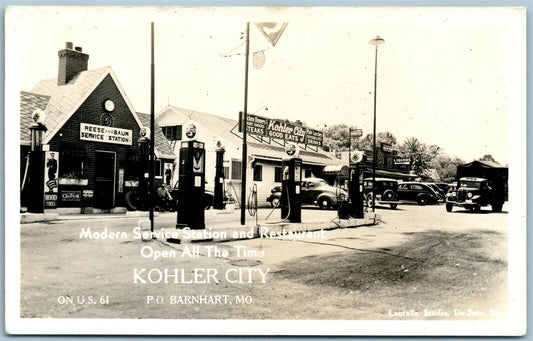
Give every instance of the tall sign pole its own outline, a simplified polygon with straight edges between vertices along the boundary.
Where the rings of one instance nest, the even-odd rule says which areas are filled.
[[[151,232],[154,232],[154,205],[155,195],[154,197],[155,186],[154,182],[155,178],[155,173],[154,175],[155,167],[155,137],[154,139],[155,131],[155,74],[154,51],[154,22],[151,22],[151,96],[150,129],[151,133],[150,140],[150,145],[149,180],[149,202],[150,200],[149,209],[150,207],[149,214],[150,224],[151,228]]]
[[[247,134],[246,130],[247,108],[248,86],[248,80],[249,38],[249,22],[247,22],[246,27],[246,35],[245,70],[244,100],[244,108],[241,119],[243,139],[242,150],[242,168],[241,195],[241,225],[245,225],[245,217],[246,207],[245,209],[246,198],[247,156]]]

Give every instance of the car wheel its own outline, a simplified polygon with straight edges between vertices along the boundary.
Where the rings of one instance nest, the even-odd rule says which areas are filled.
[[[126,203],[126,207],[129,211],[133,211],[137,210],[138,203],[138,199],[137,194],[135,191],[128,191],[130,192],[126,193],[125,199]]]
[[[479,205],[475,205],[474,207],[473,205],[473,211],[476,212],[480,212],[481,209]]]
[[[280,198],[273,198],[271,202],[271,206],[274,208],[277,208],[280,204]]]
[[[427,203],[427,199],[425,197],[422,197],[418,198],[418,204],[422,206],[426,205]]]
[[[501,203],[494,203],[492,206],[492,211],[495,212],[501,212],[502,210],[502,208],[503,204]]]
[[[397,204],[390,204],[391,209],[396,209],[397,208]]]
[[[373,193],[371,192],[367,194],[366,199],[367,207],[370,208],[372,207],[373,197]]]
[[[447,203],[446,206],[446,211],[448,212],[452,212],[453,208],[453,204],[451,204]]]
[[[209,210],[211,207],[214,199],[212,195],[206,194],[204,197],[204,208],[205,210]]]
[[[387,190],[383,193],[383,199],[389,201],[394,199],[394,191],[389,189]]]
[[[321,198],[318,202],[320,208],[323,209],[329,209],[331,206],[331,202],[329,198],[323,197],[325,198]]]

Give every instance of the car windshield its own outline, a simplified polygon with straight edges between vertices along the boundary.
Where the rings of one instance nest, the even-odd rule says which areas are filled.
[[[396,184],[396,182],[388,181],[383,181],[382,184],[383,188],[395,188]]]
[[[475,181],[465,180],[461,180],[460,183],[460,187],[463,188],[474,188],[479,189],[480,187],[481,182]]]

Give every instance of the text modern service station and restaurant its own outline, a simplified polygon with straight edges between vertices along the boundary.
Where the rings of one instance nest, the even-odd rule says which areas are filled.
[[[88,70],[88,56],[77,46],[74,50],[72,43],[67,43],[66,48],[58,52],[59,62],[58,77],[41,81],[29,92],[20,92],[21,184],[32,180],[28,168],[30,145],[36,139],[29,129],[37,118],[41,127],[39,139],[43,153],[35,163],[41,162],[44,174],[40,175],[41,186],[36,187],[43,191],[45,209],[59,209],[65,213],[93,212],[99,210],[110,210],[126,207],[126,192],[139,185],[139,178],[143,176],[141,167],[141,150],[139,142],[143,128],[149,128],[149,115],[136,112],[110,66]],[[165,165],[173,165],[175,157],[160,129],[155,129],[156,181],[163,181]],[[36,186],[25,186],[21,196],[21,207],[26,207],[31,197],[39,194],[32,192]],[[33,173],[33,182],[40,177]]]

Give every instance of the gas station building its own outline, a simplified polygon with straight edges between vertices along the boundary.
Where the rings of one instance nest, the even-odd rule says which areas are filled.
[[[212,188],[215,176],[216,150],[221,146],[225,149],[224,158],[224,167],[225,189],[240,202],[242,174],[242,133],[239,133],[238,120],[200,112],[169,105],[155,115],[157,123],[168,140],[176,155],[178,155],[182,140],[186,140],[185,131],[192,123],[196,128],[196,135],[194,139],[205,143],[206,160],[205,175],[207,189]],[[281,186],[282,178],[282,160],[286,155],[283,141],[263,138],[256,135],[247,134],[247,153],[248,157],[247,180],[247,197],[254,183],[257,187],[258,207],[270,205],[266,200],[274,186]],[[326,165],[338,165],[342,162],[330,153],[326,152],[319,147],[308,146],[301,144],[299,156],[302,160],[302,177],[323,177]],[[173,177],[174,184],[179,178]],[[175,166],[179,165],[179,159]]]
[[[30,147],[30,127],[36,112],[40,113],[42,122],[46,129],[41,138],[44,168],[44,187],[45,209],[57,209],[62,213],[72,213],[123,210],[126,205],[126,193],[138,185],[140,175],[139,168],[141,159],[139,142],[141,128],[149,126],[149,115],[136,112],[110,66],[88,70],[89,55],[82,52],[80,47],[73,48],[72,43],[67,43],[66,48],[58,52],[59,61],[58,77],[41,81],[29,92],[21,92],[20,97],[20,161],[21,186],[25,178]],[[176,157],[160,129],[155,129],[156,181],[163,181],[165,164],[172,166]],[[41,194],[26,189],[21,195],[21,207],[25,207],[29,197]]]

